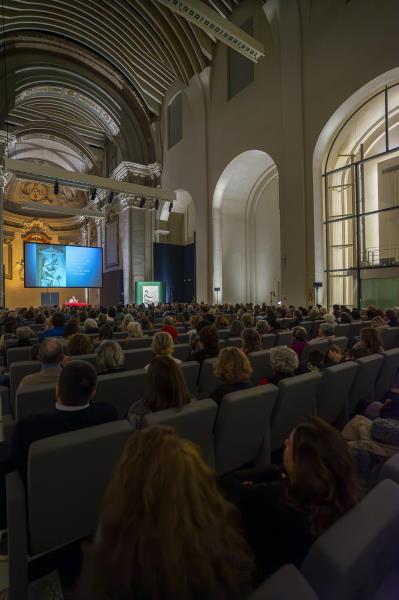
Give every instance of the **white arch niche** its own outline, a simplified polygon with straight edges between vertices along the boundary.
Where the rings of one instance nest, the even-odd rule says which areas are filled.
[[[254,302],[259,303],[269,301],[271,292],[278,292],[281,279],[279,190],[278,170],[273,160],[266,152],[257,150],[249,150],[235,157],[226,167],[220,177],[214,191],[212,216],[213,224],[213,288],[220,288],[219,294],[214,293],[214,301],[233,303],[240,302]]]

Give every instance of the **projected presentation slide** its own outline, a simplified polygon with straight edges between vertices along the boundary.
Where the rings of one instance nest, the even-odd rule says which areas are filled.
[[[160,302],[164,303],[166,294],[165,293],[165,285],[163,282],[145,281],[137,281],[135,284],[135,302],[138,304],[144,304],[147,306],[153,304],[157,304]]]
[[[26,242],[24,246],[25,274],[24,287],[51,288],[65,287],[82,288],[102,288],[102,248],[58,245]]]

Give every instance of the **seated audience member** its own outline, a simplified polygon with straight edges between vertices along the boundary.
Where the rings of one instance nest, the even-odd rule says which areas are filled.
[[[130,422],[138,428],[142,426],[142,417],[146,414],[152,412],[156,412],[170,408],[180,408],[191,401],[184,377],[180,368],[170,356],[158,356],[152,360],[148,368],[148,373],[146,379],[144,398],[134,402],[130,408],[128,417]]]
[[[43,312],[41,311],[39,311],[36,315],[34,321],[34,323],[40,325],[44,324],[45,320],[45,316]]]
[[[293,312],[293,319],[290,325],[290,329],[292,329],[295,327],[300,326],[300,323],[304,320],[304,316],[301,310],[297,309],[296,308]]]
[[[148,331],[153,329],[154,328],[149,316],[148,315],[144,315],[141,319],[140,323],[142,327],[143,331]]]
[[[107,316],[107,320],[108,322],[112,322],[115,320],[116,316],[116,311],[115,307],[112,306],[108,308]]]
[[[381,330],[385,329],[389,329],[389,325],[388,325],[383,317],[379,316],[375,316],[371,321],[370,325],[372,329],[373,328]]]
[[[90,317],[85,320],[84,325],[84,332],[87,334],[94,333],[98,333],[99,331],[98,325],[95,319]]]
[[[99,329],[104,325],[108,323],[107,315],[103,313],[100,313],[97,319],[98,327]]]
[[[328,314],[323,315],[323,319],[325,323],[329,323],[333,325],[336,325],[337,319],[335,315],[333,314],[328,313]]]
[[[342,311],[340,314],[339,318],[339,322],[343,324],[347,324],[352,322],[352,320],[349,312],[345,311]]]
[[[385,318],[386,322],[389,327],[397,327],[399,324],[397,311],[393,309],[388,309],[386,310],[385,311]]]
[[[241,321],[244,327],[244,329],[248,328],[252,328],[254,325],[254,318],[252,314],[250,313],[244,313],[241,318]]]
[[[325,368],[331,367],[341,363],[344,359],[344,355],[340,348],[335,344],[331,344],[325,356]]]
[[[269,329],[270,333],[276,333],[281,330],[281,328],[280,324],[277,319],[276,315],[274,313],[270,313],[267,317],[267,321],[269,326]]]
[[[21,327],[17,327],[15,334],[17,339],[17,346],[22,347],[31,346],[32,342],[30,341],[37,336],[35,334],[33,331],[30,327],[26,326],[19,326]]]
[[[34,385],[39,385],[52,383],[56,384],[62,369],[61,368],[61,364],[64,359],[64,353],[62,344],[57,338],[47,338],[40,343],[38,359],[41,363],[41,371],[39,372],[26,375],[21,381],[19,385],[19,389],[28,387]]]
[[[299,569],[313,541],[357,503],[354,463],[349,448],[338,431],[318,417],[311,417],[308,422],[297,426],[286,441],[283,460],[284,468],[255,469],[223,478],[222,484],[229,498],[235,501],[241,512],[244,528],[256,556],[258,581],[261,582],[286,563],[294,563]]]
[[[325,356],[319,349],[315,349],[310,352],[308,361],[307,368],[309,372],[319,372],[324,370],[325,366]]]
[[[253,372],[252,368],[246,355],[241,349],[234,347],[228,347],[221,350],[218,358],[215,364],[214,371],[215,377],[223,382],[209,395],[219,406],[224,396],[232,392],[239,391],[250,388],[254,386],[250,379]]]
[[[209,358],[213,358],[218,356],[219,350],[219,339],[217,331],[214,326],[207,326],[202,328],[199,333],[197,345],[196,350],[191,352],[189,356],[189,360],[196,361],[202,365],[203,361]]]
[[[353,308],[350,314],[351,316],[352,321],[356,322],[361,320],[361,313],[358,308]]]
[[[305,328],[301,326],[297,326],[292,329],[292,335],[293,341],[291,345],[291,349],[295,351],[299,357],[300,357],[306,345],[307,341],[307,332]]]
[[[239,320],[233,320],[231,323],[228,337],[230,338],[241,337],[244,327],[243,323]]]
[[[335,336],[336,325],[337,324],[328,322],[325,322],[320,325],[318,333],[318,337],[314,339],[322,339],[331,337]]]
[[[77,333],[69,338],[66,348],[66,354],[70,356],[83,355],[92,353],[92,342],[90,338],[87,334]]]
[[[71,337],[76,334],[79,333],[79,326],[77,322],[75,321],[69,321],[65,326],[64,330],[63,339],[63,343],[66,344],[70,338]]]
[[[152,342],[152,347],[154,358],[162,356],[168,356],[178,365],[182,364],[181,360],[172,356],[174,351],[174,345],[172,336],[167,332],[159,332],[154,335]],[[145,365],[145,369],[149,369],[149,365]]]
[[[163,326],[161,330],[162,332],[166,332],[170,334],[172,338],[174,343],[177,341],[178,336],[178,332],[174,324],[175,322],[174,318],[171,316],[166,316],[163,320]]]
[[[263,349],[262,346],[262,341],[259,333],[256,329],[252,328],[245,328],[242,334],[243,345],[242,349],[245,354],[249,354],[253,352],[257,352]]]
[[[364,327],[360,333],[360,341],[355,344],[349,351],[348,354],[349,358],[354,359],[360,358],[364,356],[380,353],[383,351],[383,345],[381,335],[378,329],[373,328],[369,327]]]
[[[61,337],[64,335],[65,323],[65,318],[64,314],[60,312],[57,312],[52,315],[51,320],[51,326],[39,334],[39,341],[43,341],[44,338],[49,337]]]
[[[285,346],[280,347],[275,347],[270,349],[270,357],[271,367],[273,371],[273,376],[268,381],[277,385],[282,379],[288,378],[294,376],[299,364],[298,354],[292,349]]]
[[[123,366],[124,362],[124,354],[122,349],[118,343],[112,340],[103,340],[96,349],[98,374],[122,372],[126,370]]]
[[[121,331],[127,331],[128,327],[128,325],[133,322],[134,322],[134,318],[132,315],[128,313],[123,318],[123,320],[121,326]]]
[[[260,335],[268,334],[270,331],[268,323],[265,319],[258,319],[256,325],[256,329]]]
[[[182,438],[171,428],[155,426],[135,433],[128,440],[107,489],[99,517],[98,533],[92,546],[88,548],[80,584],[80,600],[97,600],[131,598],[190,600],[230,600],[246,597],[253,574],[253,561],[251,552],[244,537],[237,527],[235,509],[220,495],[213,472],[203,460],[197,447],[191,442]]]
[[[98,340],[101,341],[108,340],[112,340],[114,335],[114,330],[111,324],[107,323],[105,323],[99,327],[99,333]]]
[[[197,336],[198,333],[197,328],[198,323],[201,321],[201,316],[197,314],[196,314],[192,316],[190,320],[190,324],[187,332],[190,337],[190,340]]]
[[[215,319],[215,320],[214,324],[217,330],[223,330],[228,329],[228,322],[226,318],[221,315],[217,315]]]
[[[127,327],[127,337],[119,342],[124,349],[135,348],[134,340],[139,338],[148,337],[147,335],[144,335],[143,331],[139,322],[130,322]]]

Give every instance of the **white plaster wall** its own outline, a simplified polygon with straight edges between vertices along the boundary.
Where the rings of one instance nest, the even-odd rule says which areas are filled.
[[[270,302],[270,292],[275,291],[276,295],[281,284],[280,226],[279,199],[279,181],[277,175],[268,183],[258,201],[255,217],[255,241],[256,245],[255,264],[255,296],[254,301],[258,303],[266,302]]]

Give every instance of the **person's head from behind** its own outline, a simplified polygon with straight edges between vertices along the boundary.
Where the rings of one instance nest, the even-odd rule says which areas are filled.
[[[99,328],[100,327],[107,323],[107,315],[101,312],[97,320]]]
[[[127,330],[128,336],[131,337],[135,338],[142,337],[144,336],[142,328],[140,323],[138,322],[133,321],[128,323]]]
[[[214,322],[215,326],[218,330],[221,329],[227,329],[228,327],[228,323],[226,318],[221,315],[217,315]]]
[[[371,324],[370,324],[372,328],[381,328],[386,327],[386,322],[383,317],[379,316],[376,316],[371,320]]]
[[[96,350],[97,358],[97,364],[100,371],[111,371],[118,370],[122,368],[124,363],[124,354],[119,344],[112,340],[103,340],[99,345]]]
[[[121,329],[123,331],[127,331],[128,327],[129,324],[134,321],[134,317],[130,314],[129,313],[125,315],[122,322]]]
[[[65,327],[65,317],[63,313],[59,312],[55,312],[52,316],[51,320],[53,328],[60,328]]]
[[[113,319],[116,317],[116,311],[115,307],[111,306],[108,310],[108,316]]]
[[[297,353],[290,348],[283,346],[271,348],[270,353],[270,360],[272,369],[274,373],[278,375],[293,376],[295,372],[298,367],[299,361]]]
[[[64,359],[64,355],[63,348],[60,342],[55,338],[50,337],[43,340],[40,345],[38,357],[42,365],[46,365],[55,367],[61,363]]]
[[[157,332],[154,336],[152,342],[152,349],[155,356],[169,356],[173,354],[174,350],[174,344],[172,336],[167,332]]]
[[[244,329],[244,326],[241,320],[233,320],[230,327],[229,337],[241,337],[242,333]]]
[[[70,321],[65,325],[63,337],[66,339],[68,339],[79,332],[79,326],[77,322],[75,321]]]
[[[94,588],[99,589],[109,597],[130,597],[133,590],[138,589],[148,598],[173,598],[177,600],[214,597],[218,591],[237,588],[250,581],[253,570],[252,554],[245,540],[235,526],[236,509],[225,500],[218,490],[214,473],[203,459],[197,447],[191,442],[180,437],[173,428],[154,426],[136,432],[129,437],[107,489],[100,512],[101,536],[91,549],[94,566]]]
[[[215,364],[214,371],[216,378],[230,384],[247,382],[251,377],[253,371],[249,361],[245,353],[240,349],[236,347],[226,347],[221,350]]]
[[[263,319],[258,319],[256,325],[256,329],[260,335],[263,335],[269,333],[270,330],[269,325],[267,321]]]
[[[87,318],[85,322],[84,323],[84,330],[87,331],[93,331],[98,330],[98,326],[96,320],[93,318]]]
[[[339,363],[343,361],[344,355],[340,347],[335,344],[331,344],[328,351],[326,356],[327,362],[334,363]]]
[[[398,314],[396,310],[394,309],[386,309],[385,312],[385,317],[386,321],[397,320],[398,316]]]
[[[252,328],[245,328],[242,334],[243,345],[243,349],[247,354],[260,351],[262,348],[262,343],[261,338],[259,333],[256,329]]]
[[[158,356],[153,359],[149,366],[146,381],[146,386],[145,395],[146,403],[151,410],[155,412],[169,408],[180,407],[190,402],[190,395],[181,369],[171,357],[167,356]]]
[[[310,352],[309,357],[309,365],[308,365],[311,370],[319,370],[323,368],[325,363],[325,357],[323,353],[319,350],[315,349]]]
[[[311,417],[308,422],[298,425],[286,440],[283,458],[284,465],[290,481],[290,494],[295,504],[307,513],[313,534],[318,535],[328,528],[333,522],[352,507],[356,502],[356,490],[354,462],[347,444],[339,431],[318,417]]]
[[[17,339],[19,343],[26,343],[30,342],[31,338],[35,338],[35,334],[31,328],[27,326],[19,326],[21,327],[17,327],[15,334]]]
[[[96,389],[97,375],[93,366],[88,361],[73,360],[68,363],[61,371],[59,379],[56,388],[56,398],[58,403],[70,406],[82,406],[88,404],[94,395]]]
[[[169,315],[167,317],[166,315],[164,319],[163,320],[163,326],[165,327],[170,326],[174,326],[175,322],[175,320],[173,316]]]
[[[319,337],[330,337],[335,335],[335,333],[336,325],[333,323],[325,322],[320,325],[319,330]]]
[[[219,339],[217,331],[214,326],[209,326],[202,328],[199,334],[199,348],[207,353],[216,354],[218,353],[218,349]]]
[[[362,329],[360,333],[360,342],[369,350],[371,354],[375,354],[381,352],[383,345],[381,336],[380,332],[377,328],[367,327]]]
[[[305,342],[307,339],[307,332],[305,328],[301,326],[297,326],[292,329],[292,337],[294,341],[299,342]]]
[[[252,314],[250,313],[244,313],[241,318],[241,321],[244,327],[245,328],[249,328],[253,327],[254,322],[254,318]]]
[[[342,311],[340,314],[340,322],[344,324],[352,323],[351,322],[352,320],[350,315],[351,314],[346,311]]]
[[[92,342],[90,338],[87,334],[81,333],[77,333],[68,339],[67,350],[67,354],[71,356],[76,355],[82,355],[91,353],[92,349]]]
[[[114,333],[113,328],[109,323],[104,323],[106,324],[101,325],[99,329],[99,340],[112,340],[113,338]]]

